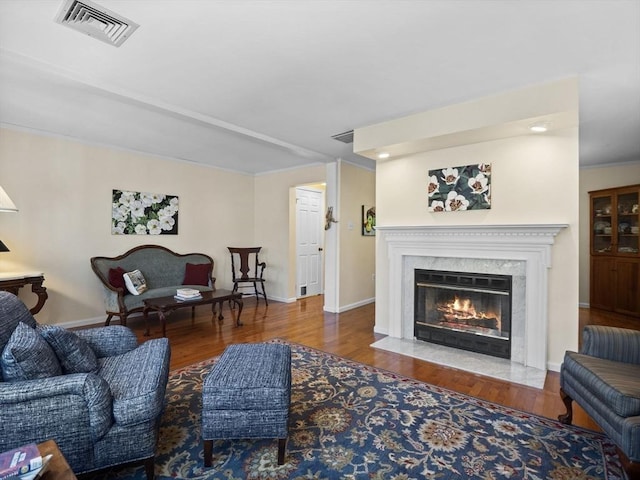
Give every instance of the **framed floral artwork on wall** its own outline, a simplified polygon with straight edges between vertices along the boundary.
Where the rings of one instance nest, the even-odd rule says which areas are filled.
[[[376,216],[375,210],[375,206],[362,205],[362,235],[367,236],[375,236]]]
[[[430,212],[442,212],[487,209],[491,209],[491,164],[476,164],[464,166],[443,168],[429,171],[429,179],[427,188],[428,196],[428,207]]]
[[[113,235],[178,235],[178,211],[179,201],[178,196],[150,193],[119,190],[114,189],[112,193],[112,214],[111,231]]]

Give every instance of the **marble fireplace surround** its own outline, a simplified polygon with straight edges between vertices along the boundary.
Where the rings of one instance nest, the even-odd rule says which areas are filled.
[[[478,264],[484,265],[488,273],[499,273],[504,266],[504,274],[514,275],[514,294],[519,305],[524,301],[524,309],[513,308],[515,315],[520,317],[520,324],[512,328],[513,341],[511,361],[529,367],[546,370],[547,354],[548,271],[551,267],[551,252],[555,237],[567,224],[518,224],[514,225],[418,226],[380,226],[376,228],[387,245],[389,276],[389,320],[387,333],[389,337],[413,340],[413,268],[430,268],[435,264],[439,270],[450,264],[452,270],[460,268],[464,271],[471,271]]]

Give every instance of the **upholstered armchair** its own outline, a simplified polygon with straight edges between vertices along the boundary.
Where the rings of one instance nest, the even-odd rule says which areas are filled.
[[[571,424],[573,415],[572,401],[576,401],[603,430],[611,439],[616,446],[621,460],[629,479],[640,479],[640,331],[613,327],[591,325],[584,328],[580,353],[567,351],[561,368],[560,383],[560,394],[567,409],[566,413],[558,417],[562,423]]]
[[[131,462],[144,462],[148,480],[154,477],[154,455],[168,377],[170,350],[167,338],[149,340],[139,345],[135,334],[125,326],[113,326],[71,331],[55,326],[39,325],[22,302],[9,292],[0,292],[0,410],[0,452],[28,443],[54,439],[75,473],[79,474]]]

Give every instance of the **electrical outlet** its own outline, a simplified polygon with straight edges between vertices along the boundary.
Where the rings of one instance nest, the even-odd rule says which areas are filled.
[[[372,275],[372,281],[375,281],[375,278],[376,276],[374,272]]]

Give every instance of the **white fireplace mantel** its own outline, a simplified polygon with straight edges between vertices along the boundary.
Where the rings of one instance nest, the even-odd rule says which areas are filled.
[[[403,257],[414,256],[425,257],[514,260],[524,261],[526,265],[526,315],[523,365],[546,370],[547,349],[548,297],[548,270],[551,266],[551,250],[555,236],[568,224],[515,224],[510,225],[418,226],[377,226],[376,230],[380,233],[387,246],[389,273],[389,321],[388,336],[403,339],[406,335],[405,322],[413,322],[413,318],[403,318],[402,300],[403,296]]]

